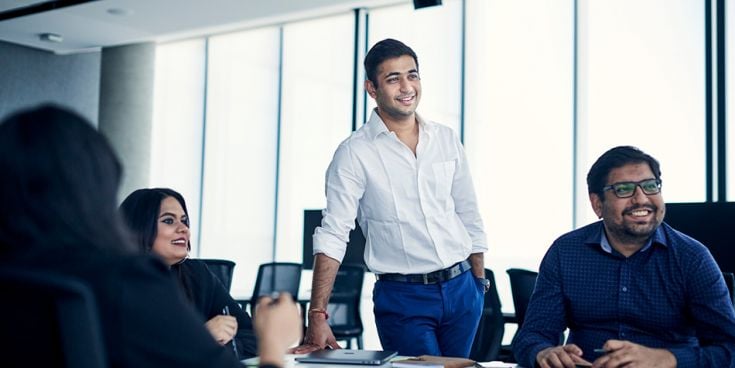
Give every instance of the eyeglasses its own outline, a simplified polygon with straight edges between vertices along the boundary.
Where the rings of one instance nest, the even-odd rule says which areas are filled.
[[[602,188],[603,192],[611,189],[617,198],[628,198],[633,196],[637,187],[640,187],[643,193],[647,195],[652,195],[660,193],[662,184],[660,179],[648,179],[637,182],[622,182],[613,184]]]

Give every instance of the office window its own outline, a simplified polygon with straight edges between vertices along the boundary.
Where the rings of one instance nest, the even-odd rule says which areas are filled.
[[[579,0],[579,101],[578,170],[577,175],[579,188],[577,202],[580,216],[578,226],[597,220],[588,202],[585,180],[586,173],[596,158],[608,149],[618,145],[634,145],[657,158],[661,162],[664,198],[668,202],[692,202],[705,200],[705,127],[704,6],[702,2],[683,0]]]
[[[557,236],[572,229],[573,163],[573,2],[476,0],[467,2],[467,30],[465,130],[465,145],[488,238],[489,250],[485,257],[486,266],[494,270],[504,311],[513,312],[513,306],[506,269],[514,267],[536,270],[547,248]]]
[[[159,45],[156,50],[152,131],[151,144],[150,187],[169,187],[181,193],[187,201],[187,207],[191,220],[191,239],[196,240],[201,217],[199,211],[203,112],[204,106],[205,42],[202,38]],[[192,240],[192,254],[198,254],[199,244]]]
[[[459,134],[460,114],[461,80],[461,0],[445,0],[442,6],[438,6],[415,10],[411,4],[378,8],[369,11],[368,48],[384,38],[397,39],[413,49],[418,57],[422,88],[422,96],[417,112],[425,118],[450,126]],[[366,120],[375,106],[374,100],[367,97]]]
[[[727,150],[726,154],[727,176],[727,201],[735,201],[735,124],[729,122],[734,122],[735,106],[735,55],[735,29],[735,6],[730,2],[725,2],[726,12],[725,14],[726,24],[725,38],[726,42],[726,83],[726,112],[728,121],[726,131],[726,144]]]
[[[325,207],[324,187],[325,173],[334,152],[340,142],[349,136],[351,127],[353,83],[354,17],[351,13],[288,24],[283,27],[283,59],[281,99],[282,103],[281,113],[280,159],[278,190],[278,216],[276,250],[276,260],[301,262],[303,241],[303,210],[309,208],[321,208]]]
[[[255,282],[257,267],[260,263],[272,261],[274,240],[276,158],[277,148],[279,30],[275,27],[266,28],[217,36],[209,38],[206,138],[204,159],[205,163],[203,186],[202,257],[231,259],[237,263],[233,280],[232,295],[239,297],[250,297]]]

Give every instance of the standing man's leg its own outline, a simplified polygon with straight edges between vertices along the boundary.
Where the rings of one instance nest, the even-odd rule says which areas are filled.
[[[383,350],[393,350],[398,351],[399,355],[416,356],[425,354],[432,355],[442,355],[436,336],[436,330],[439,325],[443,311],[440,285],[436,284],[426,285],[382,280],[376,282],[373,293],[375,321]]]
[[[484,300],[484,286],[474,276],[470,270],[459,276],[440,285],[444,306],[444,316],[438,328],[436,333],[442,355],[456,357],[468,357],[477,329],[482,312]]]

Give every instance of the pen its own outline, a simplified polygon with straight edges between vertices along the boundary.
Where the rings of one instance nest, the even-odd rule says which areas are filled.
[[[236,359],[239,359],[239,356],[234,337],[234,335],[231,341],[233,349]],[[229,306],[225,305],[223,309],[223,314],[228,316],[230,315]]]
[[[280,295],[280,292],[275,291],[270,294],[271,302],[268,304],[272,305],[277,303],[279,299]]]
[[[598,349],[594,349],[594,353],[599,354],[605,354],[609,352],[603,348],[596,348]]]

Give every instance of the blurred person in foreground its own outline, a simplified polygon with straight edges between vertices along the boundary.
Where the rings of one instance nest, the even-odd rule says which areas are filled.
[[[115,367],[240,367],[231,350],[221,346],[203,326],[204,322],[187,303],[165,265],[154,257],[140,254],[131,244],[117,213],[116,196],[121,175],[121,166],[106,140],[83,117],[62,108],[48,105],[12,114],[0,124],[0,247],[0,267],[59,274],[79,280],[92,291],[98,311],[108,364]],[[286,349],[281,346],[294,343],[290,335],[267,327],[268,321],[262,321],[259,333],[276,355]],[[44,328],[26,328],[15,331],[18,339],[41,341],[54,331]],[[289,309],[285,307],[273,310],[268,320],[277,320],[282,313],[286,323],[294,318],[295,306]],[[26,357],[35,365],[43,365],[45,357]],[[298,323],[288,328],[298,329]],[[30,319],[27,327],[34,326]]]

